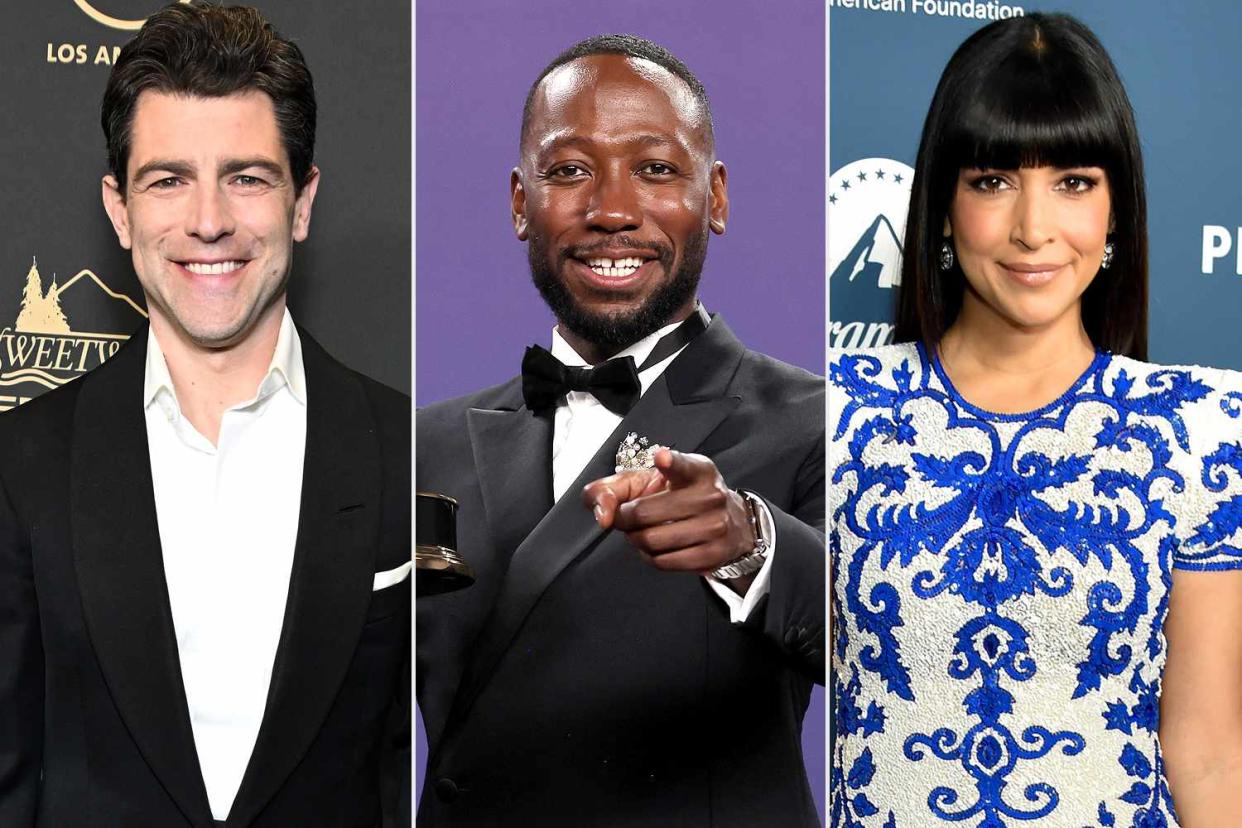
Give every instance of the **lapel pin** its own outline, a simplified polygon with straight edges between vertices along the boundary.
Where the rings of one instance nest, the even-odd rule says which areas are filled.
[[[616,473],[653,468],[655,452],[664,447],[657,444],[652,445],[647,437],[639,437],[636,432],[629,432],[621,442],[617,450],[615,469]]]

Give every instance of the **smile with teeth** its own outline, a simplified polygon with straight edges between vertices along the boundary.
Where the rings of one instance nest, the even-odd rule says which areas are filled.
[[[238,260],[210,263],[202,262],[186,262],[183,266],[192,273],[199,275],[222,275],[230,273],[244,266],[246,262]]]
[[[617,259],[595,257],[584,260],[593,272],[600,276],[614,278],[621,278],[626,277],[634,273],[645,263],[645,259],[637,257],[629,257]]]

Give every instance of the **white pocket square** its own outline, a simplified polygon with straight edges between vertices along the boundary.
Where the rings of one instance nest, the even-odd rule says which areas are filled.
[[[375,573],[373,584],[373,591],[377,591],[394,585],[403,581],[409,577],[413,565],[412,561],[408,561],[393,569]]]

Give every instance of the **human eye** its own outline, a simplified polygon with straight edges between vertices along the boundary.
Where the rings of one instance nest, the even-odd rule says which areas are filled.
[[[664,162],[655,161],[647,163],[640,167],[639,172],[648,176],[662,178],[668,177],[676,174],[677,170],[670,164]]]
[[[1098,178],[1084,173],[1072,173],[1063,177],[1058,183],[1057,188],[1062,191],[1077,195],[1086,194],[1095,188],[1099,182]]]
[[[166,176],[154,180],[146,185],[146,189],[153,190],[163,190],[165,191],[172,190],[184,185],[185,181],[179,176]]]
[[[587,171],[582,165],[575,163],[566,163],[552,166],[542,174],[542,178],[559,181],[573,181],[584,177],[588,175]]]
[[[986,194],[993,194],[1007,189],[1011,189],[1012,185],[1007,181],[1005,177],[996,173],[989,172],[986,172],[973,176],[969,181],[970,188],[978,192]]]

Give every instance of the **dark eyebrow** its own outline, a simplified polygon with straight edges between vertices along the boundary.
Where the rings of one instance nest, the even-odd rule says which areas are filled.
[[[222,164],[221,175],[230,175],[249,169],[259,169],[280,180],[284,180],[285,174],[281,164],[266,157],[245,158],[231,159]],[[197,170],[190,162],[170,159],[155,159],[142,165],[132,176],[132,180],[136,181],[153,172],[159,171],[186,178],[192,178]]]
[[[270,176],[280,180],[284,180],[285,174],[283,167],[277,162],[265,157],[230,159],[221,166],[221,175],[228,175],[238,173],[250,169],[258,169],[264,171]]]
[[[192,177],[195,168],[188,162],[169,159],[155,159],[144,164],[136,170],[130,180],[136,181],[140,180],[145,176],[156,171],[164,172],[183,177]]]

